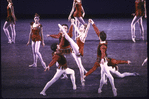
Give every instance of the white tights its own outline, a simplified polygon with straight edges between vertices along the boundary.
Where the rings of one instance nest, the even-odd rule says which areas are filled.
[[[33,64],[36,66],[37,66],[37,60],[39,56],[39,59],[44,69],[46,68],[46,65],[44,61],[43,60],[41,53],[40,54],[39,49],[40,47],[41,41],[39,41],[33,42],[32,40],[32,49],[34,62]]]
[[[136,74],[127,72],[121,73],[119,71],[115,70],[116,69],[111,67],[113,66],[108,66],[109,69],[111,74],[112,74],[112,76],[120,78],[123,78],[127,76],[136,76],[134,75]]]
[[[103,92],[101,91],[103,86],[104,85],[106,81],[105,77],[108,77],[111,85],[112,87],[112,89],[114,96],[117,96],[116,87],[115,89],[114,79],[110,72],[109,68],[108,67],[107,62],[103,63],[105,64],[100,64],[101,70],[101,74],[100,85],[98,90],[98,94],[99,93]]]
[[[135,33],[135,26],[138,21],[139,24],[141,37],[144,39],[144,29],[142,20],[142,16],[135,16],[132,21],[131,24],[131,32],[132,38],[136,38]]]
[[[74,70],[73,70],[69,68],[65,69],[57,69],[57,71],[52,79],[48,82],[47,83],[42,91],[43,92],[45,93],[48,88],[55,82],[58,80],[63,73],[68,74],[70,74],[70,78],[73,86],[73,89],[77,89],[74,87],[76,87],[75,78],[75,74]]]
[[[7,22],[7,20],[4,24],[3,29],[7,37],[9,43],[13,42],[14,44],[15,42],[16,33],[15,28],[15,24],[12,23],[14,22]],[[11,31],[12,35],[12,39],[10,36],[8,28],[10,26]]]

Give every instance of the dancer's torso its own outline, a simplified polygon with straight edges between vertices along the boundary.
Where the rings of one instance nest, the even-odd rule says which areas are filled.
[[[139,1],[141,2],[135,1],[135,7],[136,13],[135,11],[136,16],[144,16],[144,1],[142,2],[143,1]]]
[[[33,26],[34,24],[34,22],[32,22],[31,25],[32,36],[31,37],[32,41],[36,42],[37,41],[41,41],[41,37],[40,34],[42,26],[40,23],[38,26]]]
[[[76,3],[74,15],[72,16],[77,17],[82,17],[82,4],[80,3]]]

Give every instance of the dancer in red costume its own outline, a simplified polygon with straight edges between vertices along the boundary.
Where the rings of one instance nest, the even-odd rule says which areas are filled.
[[[79,26],[79,22],[83,24],[85,27],[86,29],[87,25],[84,20],[83,17],[85,16],[85,12],[83,6],[82,5],[82,1],[80,0],[74,0],[73,3],[72,9],[69,15],[68,20],[71,20],[72,13],[74,18],[75,18],[75,23],[78,28]],[[75,12],[73,11],[75,10]],[[74,15],[73,13],[74,12]]]
[[[89,21],[85,30],[84,25],[82,25],[78,28],[74,23],[74,19],[71,19],[72,24],[73,24],[76,31],[77,31],[78,35],[76,38],[76,42],[79,48],[79,52],[82,57],[84,54],[84,46],[85,42],[88,32],[88,31],[90,27],[90,23]],[[69,40],[69,42],[70,42],[70,41]]]
[[[46,36],[50,37],[48,36],[59,39],[59,46],[58,46],[62,53],[65,54],[71,54],[75,60],[79,68],[80,72],[80,75],[81,83],[84,87],[84,82],[83,78],[84,72],[87,72],[83,66],[82,64],[81,57],[77,57],[79,56],[75,54],[74,51],[73,52],[69,42],[64,36],[63,32],[60,28],[59,30],[61,31],[57,34],[49,35],[49,34]],[[74,35],[72,34],[73,30],[73,24],[71,24],[69,31],[68,33],[67,33],[70,38]],[[68,30],[68,25],[64,24],[61,26],[63,27],[65,32],[67,32]]]
[[[28,46],[30,44],[30,40],[32,40],[32,49],[34,62],[31,66],[30,64],[29,67],[37,67],[37,60],[39,56],[39,58],[41,63],[44,69],[46,68],[46,65],[44,61],[43,60],[41,53],[39,51],[40,46],[41,42],[44,48],[45,45],[44,43],[43,32],[43,28],[41,24],[39,23],[40,17],[36,12],[34,19],[35,22],[31,22],[30,26],[31,26],[30,34],[29,35],[29,39],[27,43]]]
[[[136,0],[135,3],[135,10],[136,10],[134,14],[132,14],[134,17],[131,23],[131,29],[132,41],[135,42],[136,42],[135,38],[136,40],[135,29],[135,25],[138,21],[140,28],[141,39],[144,40],[144,29],[142,21],[142,19],[143,15],[146,19],[147,17],[146,2],[145,0]]]
[[[8,39],[8,43],[9,43],[12,44],[10,43],[15,43],[16,33],[15,29],[16,19],[14,11],[14,7],[12,1],[13,0],[7,0],[8,4],[7,9],[7,17],[3,27],[3,29]],[[9,32],[9,30],[8,29],[9,25],[11,30],[12,36],[11,38]]]
[[[57,71],[52,79],[48,82],[47,83],[43,89],[40,93],[40,94],[45,95],[47,94],[45,93],[48,88],[55,82],[58,80],[61,75],[65,73],[66,74],[70,74],[71,82],[72,80],[73,90],[74,90],[78,89],[76,87],[75,78],[75,74],[74,70],[71,69],[67,67],[67,63],[66,59],[63,54],[63,52],[62,54],[60,48],[59,50],[57,46],[59,46],[57,44],[53,44],[52,43],[51,48],[54,52],[52,59],[52,60],[49,65],[45,70],[45,71],[50,69],[51,65],[52,67],[57,61],[59,64],[59,65],[57,69]]]

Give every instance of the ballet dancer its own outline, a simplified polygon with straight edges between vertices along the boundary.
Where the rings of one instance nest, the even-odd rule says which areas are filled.
[[[74,24],[74,19],[71,19],[71,21],[75,29],[77,31],[78,34],[78,36],[76,37],[76,42],[79,48],[79,52],[82,57],[84,53],[84,45],[88,32],[88,31],[90,27],[90,22],[88,22],[87,27],[85,30],[84,25],[81,25],[80,28],[79,28]],[[73,46],[73,43],[72,46]],[[71,40],[71,41],[73,41]],[[71,39],[71,38],[70,38]],[[70,42],[70,41],[69,41]]]
[[[11,44],[11,43],[15,43],[16,33],[15,28],[16,20],[17,20],[15,15],[14,8],[12,0],[7,0],[8,4],[7,9],[7,17],[3,27],[3,29],[8,39],[8,43]],[[10,37],[10,36],[8,28],[10,26],[11,31],[12,35],[12,37]]]
[[[121,74],[118,70],[118,66],[116,65],[121,64],[129,64],[132,62],[128,60],[128,61],[121,60],[117,60],[110,58],[105,59],[109,61],[105,61],[108,63],[104,63],[108,65],[107,67],[106,65],[106,69],[110,71],[111,75],[114,77],[123,78],[129,76],[138,76],[139,74],[135,72],[133,73],[126,72],[122,73]],[[101,78],[102,76],[101,80],[102,79],[100,82],[100,88],[98,89],[98,93],[101,93],[102,92],[102,88],[104,84],[107,84],[107,78],[105,73],[101,73]],[[98,67],[100,67],[103,68],[103,64],[102,67],[101,66],[99,62],[95,62],[95,63],[92,69],[91,69],[84,75],[84,79],[89,75],[95,71]],[[103,71],[102,69],[101,71]]]
[[[51,45],[51,48],[54,52],[52,59],[52,60],[48,66],[49,67],[46,67],[45,71],[50,69],[51,65],[52,67],[57,61],[59,64],[59,65],[55,74],[53,78],[48,82],[47,83],[43,89],[40,93],[40,94],[45,96],[47,94],[45,93],[48,88],[55,82],[58,80],[63,73],[68,74],[70,74],[71,81],[73,86],[73,90],[76,90],[77,89],[75,81],[75,74],[74,70],[73,70],[69,68],[67,68],[67,63],[66,59],[62,53],[60,49],[58,49],[57,44],[55,44],[55,43]]]
[[[28,46],[30,44],[30,40],[32,40],[32,44],[30,45],[32,45],[32,49],[34,62],[31,66],[30,64],[29,67],[37,67],[37,60],[39,56],[39,58],[41,63],[44,69],[46,68],[46,65],[44,61],[43,60],[41,53],[39,51],[40,46],[41,42],[44,48],[45,45],[43,35],[43,28],[41,24],[39,23],[40,17],[37,13],[35,13],[34,20],[36,22],[31,22],[30,24],[30,28],[29,39],[27,43]]]
[[[69,15],[68,20],[71,20],[72,13],[73,15],[73,16],[75,19],[77,27],[79,24],[78,22],[82,23],[85,27],[86,29],[87,25],[84,20],[83,17],[85,16],[85,12],[83,6],[82,5],[82,1],[80,0],[74,0],[73,2],[72,9]],[[75,10],[75,12],[73,11]],[[83,15],[82,13],[83,11]],[[74,15],[73,13],[74,12]],[[77,24],[78,24],[78,25],[77,26]]]
[[[96,60],[95,64],[99,64],[101,68],[101,75],[100,86],[98,90],[100,90],[102,88],[103,78],[104,80],[104,76],[105,74],[107,78],[108,77],[112,87],[113,95],[116,96],[117,96],[117,89],[115,87],[114,81],[113,77],[110,72],[107,68],[106,60],[107,61],[105,58],[107,57],[106,50],[107,52],[107,44],[106,37],[106,33],[103,31],[100,32],[98,28],[96,26],[93,20],[91,19],[89,19],[89,20],[93,27],[96,33],[99,38],[100,42],[97,49],[97,62]]]
[[[131,23],[131,31],[132,41],[135,42],[136,42],[135,27],[136,23],[138,22],[139,23],[140,31],[141,36],[140,39],[144,40],[144,29],[142,21],[142,18],[145,14],[145,18],[147,18],[146,2],[146,0],[136,0],[135,3],[135,11],[136,9],[135,13],[132,14],[134,17]]]
[[[81,64],[82,64],[81,60],[81,56],[83,56],[83,52],[85,40],[87,36],[87,33],[89,29],[90,25],[90,24],[89,22],[85,31],[84,29],[84,25],[82,30],[82,28],[79,29],[81,30],[78,30],[78,29],[74,23],[74,19],[71,19],[71,24],[74,25],[75,29],[77,29],[77,30],[79,34],[77,44],[74,42],[72,38],[68,35],[63,27],[63,25],[62,27],[59,23],[58,25],[60,29],[61,29],[64,34],[65,35],[62,34],[64,38],[65,36],[66,40],[68,40],[75,54],[75,55],[79,61],[80,63]],[[81,78],[80,76],[83,87],[85,85],[84,82],[85,80],[83,78],[84,73],[83,70],[84,68],[82,67],[84,66],[80,67],[80,74]]]
[[[84,82],[83,78],[84,72],[87,72],[83,66],[81,60],[81,58],[76,55],[70,45],[69,41],[65,39],[63,32],[60,28],[59,31],[59,33],[58,34],[54,34],[50,35],[49,34],[46,36],[55,38],[59,39],[59,46],[58,46],[62,53],[65,54],[71,54],[75,60],[79,68],[80,73],[80,77],[82,86],[84,86]],[[66,34],[68,34],[71,39],[73,35],[73,33],[72,35],[73,29],[73,24],[71,24],[70,28],[68,33]],[[68,30],[68,25],[67,24],[63,24],[62,27],[63,27],[65,32],[67,32]]]

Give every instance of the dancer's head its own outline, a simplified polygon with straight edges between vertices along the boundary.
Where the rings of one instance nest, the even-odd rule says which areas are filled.
[[[40,19],[40,17],[36,12],[34,18],[35,23],[38,23]]]
[[[106,33],[103,31],[101,31],[99,37],[100,40],[105,41],[107,36],[106,37]]]
[[[53,43],[51,46],[51,50],[52,50],[57,53],[61,53],[60,49],[57,47],[59,46],[58,43]]]
[[[12,0],[7,0],[8,3],[12,3]]]
[[[67,24],[62,24],[62,26],[67,33],[69,27],[68,26]],[[62,32],[61,28],[60,31],[61,32]]]
[[[75,2],[81,2],[81,0],[75,0]]]

